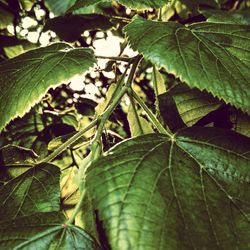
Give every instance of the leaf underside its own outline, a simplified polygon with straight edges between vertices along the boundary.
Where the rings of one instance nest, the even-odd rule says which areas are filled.
[[[69,80],[72,77],[77,74],[83,73],[89,69],[94,64],[95,60],[92,49],[81,48],[73,49],[70,45],[62,43],[57,43],[49,46],[33,50],[11,59],[0,63],[0,70],[1,74],[0,85],[0,113],[1,117],[0,124],[0,130],[12,119],[18,116],[23,116],[33,106],[40,101],[41,97],[45,94],[50,87],[56,87],[63,81]]]
[[[250,221],[249,217],[250,209],[250,195],[249,191],[250,177],[249,173],[250,159],[250,139],[235,133],[212,128],[189,128],[178,133],[173,140],[163,135],[147,135],[128,140],[111,149],[106,156],[91,165],[87,172],[86,181],[88,191],[93,200],[94,206],[97,210],[112,249],[174,249],[248,249],[250,245]],[[240,144],[234,143],[240,140]]]
[[[187,25],[183,25],[173,22],[161,22],[141,19],[136,17],[134,21],[124,28],[133,49],[138,51],[155,64],[160,67],[164,67],[168,72],[173,74],[191,87],[198,87],[201,91],[205,89],[225,101],[246,112],[250,113],[250,92],[245,90],[250,88],[250,29],[250,25],[204,22]]]

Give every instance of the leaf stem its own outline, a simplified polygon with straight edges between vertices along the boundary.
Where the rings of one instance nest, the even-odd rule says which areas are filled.
[[[59,146],[58,148],[45,158],[42,160],[40,161],[43,162],[49,162],[53,160],[53,159],[64,151],[71,145],[80,138],[89,130],[95,126],[98,122],[98,119],[96,119],[91,122],[84,128],[77,133],[64,143]]]
[[[125,57],[121,57],[117,56],[119,57],[105,56],[97,56],[99,55],[95,56],[97,59],[104,59],[118,61],[130,62],[133,58]]]
[[[131,93],[134,98],[138,103],[141,107],[146,113],[149,119],[152,123],[157,129],[159,132],[167,135],[171,138],[174,136],[166,130],[163,126],[158,120],[152,112],[147,106],[142,99],[138,96],[136,92],[131,89]]]
[[[135,101],[131,93],[129,91],[128,93],[130,101],[131,108],[137,124],[139,129],[139,134],[142,135],[144,134],[141,122],[139,116],[139,115],[136,108]]]
[[[123,85],[119,93],[114,93],[114,96],[111,102],[104,112],[99,116],[98,120],[99,122],[97,130],[91,144],[91,153],[89,161],[86,165],[87,166],[82,167],[79,174],[80,174],[82,180],[80,184],[81,185],[80,190],[81,190],[80,197],[76,205],[72,215],[67,222],[67,224],[71,224],[74,222],[75,218],[81,209],[83,204],[86,192],[86,190],[84,187],[85,183],[84,174],[89,165],[100,156],[101,148],[100,150],[101,144],[101,136],[106,122],[112,113],[115,108],[118,104],[123,96],[127,93],[128,89],[131,87],[137,67],[142,57],[138,56],[139,57],[136,57],[132,63],[132,67],[129,74],[127,82]],[[121,77],[124,79],[125,75]]]

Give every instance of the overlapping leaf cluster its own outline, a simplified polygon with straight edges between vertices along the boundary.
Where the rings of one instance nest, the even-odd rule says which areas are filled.
[[[99,242],[101,247],[110,249],[250,249],[250,152],[249,126],[250,122],[250,11],[239,1],[231,5],[225,1],[179,1],[131,0],[105,1],[98,0],[56,1],[46,0],[44,7],[46,11],[52,11],[57,17],[45,20],[44,31],[53,30],[59,39],[73,44],[57,42],[45,47],[36,48],[9,59],[0,62],[0,121],[1,139],[15,127],[16,118],[21,116],[23,128],[17,127],[12,145],[6,146],[3,139],[0,151],[0,201],[0,249],[100,249]],[[72,147],[82,148],[81,155],[89,151],[84,144],[91,145],[90,139],[95,140],[94,132],[67,145],[64,150],[69,149],[73,161],[67,167],[64,160],[67,154],[59,156],[54,163],[43,161],[48,152],[54,151],[77,134],[78,120],[69,116],[65,118],[69,124],[77,123],[73,130],[47,142],[43,136],[44,130],[40,130],[40,122],[46,130],[47,122],[44,113],[38,117],[29,110],[37,104],[49,106],[46,111],[52,116],[61,111],[58,107],[54,108],[48,100],[40,102],[49,89],[54,88],[78,74],[86,73],[97,61],[92,48],[79,48],[79,44],[83,44],[82,32],[95,30],[110,30],[126,39],[124,46],[128,44],[143,57],[133,89],[148,98],[152,92],[147,77],[148,68],[153,67],[152,79],[154,90],[155,108],[158,118],[144,108],[138,108],[133,90],[128,91],[130,105],[127,109],[122,126],[129,126],[130,138],[111,148],[96,160],[89,164],[93,151],[83,160],[75,157]],[[81,97],[82,103],[74,106],[86,123],[93,119],[98,128],[103,112],[109,108],[120,89],[117,83],[110,86],[105,102],[97,106],[95,115],[92,114],[96,104]],[[4,1],[0,8],[1,28],[5,29],[13,21],[21,18],[21,10],[33,12],[32,5],[22,2],[17,7]],[[70,220],[63,199],[79,198],[79,190],[87,195],[80,204],[81,215]],[[43,143],[47,149],[40,156],[29,149],[21,147],[17,141],[27,135]],[[24,47],[24,41],[7,33],[2,36],[3,56],[12,54],[5,47],[16,45]],[[62,172],[73,166],[83,169],[87,166],[84,176],[78,175],[71,171]],[[102,148],[109,148],[107,136],[102,136]],[[133,10],[119,17],[123,5]],[[160,122],[166,134],[154,133]],[[95,232],[96,240],[82,229],[94,226],[87,231]],[[114,138],[121,140],[119,130],[113,133]],[[34,118],[22,118],[28,111]],[[27,122],[32,122],[32,129],[26,129]],[[87,111],[88,104],[93,109],[90,116]],[[117,118],[112,117],[108,120],[112,124]],[[109,65],[120,67],[112,60]],[[182,18],[184,9],[187,19]],[[107,131],[113,126],[106,124]],[[70,185],[76,188],[72,193]]]

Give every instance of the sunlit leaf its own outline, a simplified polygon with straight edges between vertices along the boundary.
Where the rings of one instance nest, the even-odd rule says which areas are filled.
[[[32,214],[38,212],[43,212],[58,211],[60,208],[60,196],[59,181],[60,173],[59,168],[50,164],[44,163],[36,166],[30,169],[18,177],[11,180],[6,184],[0,188],[0,209],[1,213],[0,220],[5,220],[18,217]]]
[[[63,215],[59,213],[52,212],[50,213],[39,213],[29,216],[21,217],[15,220],[11,220],[7,222],[0,223],[0,249],[17,249],[30,250],[37,249],[41,250],[54,249],[60,249],[64,250],[75,249],[82,249],[93,250],[100,249],[95,240],[88,234],[80,228],[72,225],[65,225],[66,219]]]
[[[86,184],[109,242],[113,250],[134,249],[162,250],[169,249],[248,249],[250,245],[250,221],[249,217],[250,209],[250,195],[249,191],[250,181],[250,139],[235,133],[213,128],[190,128],[177,133],[172,139],[164,135],[147,135],[128,140],[111,149],[105,156],[91,165],[86,174]]]
[[[69,79],[75,75],[86,71],[94,64],[95,60],[91,49],[79,48],[74,49],[69,45],[62,43],[58,43],[48,46],[33,50],[32,50],[14,58],[1,62],[0,67],[1,76],[0,81],[0,114],[1,118],[0,123],[0,130],[12,119],[18,116],[22,116],[33,106],[40,101],[41,98],[49,88],[58,86],[61,82]]]
[[[133,49],[137,50],[153,63],[160,67],[164,67],[168,72],[173,74],[192,87],[196,87],[203,91],[205,89],[214,95],[235,106],[246,112],[250,112],[250,92],[245,90],[250,89],[250,67],[249,63],[250,59],[250,25],[238,25],[234,24],[205,22],[188,25],[182,25],[175,22],[164,22],[145,20],[141,18],[136,18],[133,22],[126,26],[125,30],[129,40]]]

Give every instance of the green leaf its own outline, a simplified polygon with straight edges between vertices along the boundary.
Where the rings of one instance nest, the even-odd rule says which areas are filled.
[[[133,9],[143,10],[144,9],[155,8],[159,8],[166,4],[166,0],[124,0],[118,0],[119,3]],[[110,0],[77,0],[73,6],[67,11],[70,12],[71,12],[78,9],[89,6],[89,5],[93,5],[100,2],[113,2]]]
[[[38,212],[43,212],[58,211],[60,208],[60,190],[59,183],[60,173],[59,168],[51,164],[46,163],[42,163],[30,169],[18,177],[11,180],[6,184],[0,188],[0,201],[1,199],[0,209],[1,213],[0,220],[7,220],[9,219],[32,214]]]
[[[192,126],[202,118],[211,112],[219,108],[223,104],[216,98],[204,91],[200,91],[196,88],[192,89],[187,86],[183,84],[177,84],[177,85],[169,89],[169,91],[163,94],[158,96],[159,107],[161,115],[165,123],[170,127],[179,127],[176,125],[180,124],[179,128],[184,127],[181,121],[178,122],[175,113],[179,114],[182,121],[188,126]]]
[[[99,29],[104,30],[110,29],[113,25],[109,20],[108,18],[101,15],[93,14],[83,14],[79,15],[75,15],[63,16],[56,17],[47,21],[44,27],[44,31],[51,30],[55,32],[58,36],[61,39],[68,42],[73,42],[77,40],[85,30],[95,30]]]
[[[250,137],[250,116],[246,114],[241,111],[234,108],[231,108],[230,113],[231,115],[230,119],[231,121],[234,125],[233,130],[236,132],[246,136]]]
[[[179,1],[187,6],[192,10],[195,8],[199,7],[200,6],[207,6],[218,7],[218,5],[219,5],[226,1],[227,0],[179,0]]]
[[[217,10],[201,10],[200,12],[206,17],[209,22],[218,23],[238,24],[249,25],[250,23],[250,11],[248,8],[247,10],[237,11],[230,11],[232,12]]]
[[[173,22],[162,22],[146,20],[137,17],[134,21],[125,27],[127,35],[133,49],[138,51],[153,63],[160,67],[164,67],[168,72],[173,74],[191,87],[198,87],[201,91],[205,89],[213,94],[213,95],[223,99],[226,103],[230,103],[246,112],[250,112],[250,91],[245,91],[250,88],[250,68],[249,64],[250,58],[250,26],[246,25],[238,25],[223,23],[215,23],[205,22],[188,25],[183,25]]]
[[[138,110],[133,108],[133,105],[136,106],[135,103],[129,105],[127,117],[130,129],[131,135],[133,137],[141,135],[146,134],[154,133],[154,131],[149,121],[148,121],[143,117],[139,114]]]
[[[0,29],[5,29],[8,25],[12,23],[14,19],[14,14],[10,12],[7,8],[2,8],[4,7],[0,6]]]
[[[8,145],[1,148],[0,149],[0,165],[9,166],[26,165],[24,164],[30,165],[34,165],[38,156],[35,152],[29,149],[13,145]]]
[[[89,249],[87,250],[101,249],[93,238],[80,228],[72,225],[65,225],[65,217],[59,213],[52,212],[50,213],[39,213],[29,216],[21,217],[15,220],[11,220],[0,224],[0,249],[27,250],[31,250],[35,249],[44,250],[50,249],[51,250],[58,249],[62,250],[77,249]]]
[[[49,88],[58,86],[61,82],[69,79],[75,75],[86,71],[94,64],[95,60],[91,49],[79,48],[73,49],[70,45],[62,43],[57,43],[49,46],[29,51],[17,57],[4,61],[0,63],[0,71],[1,75],[0,84],[0,114],[1,118],[0,125],[0,130],[12,119],[18,116],[22,116],[33,106],[40,101],[41,98]]]
[[[246,249],[250,248],[250,195],[249,191],[250,177],[250,139],[235,133],[219,129],[198,127],[183,130],[171,138],[158,134],[141,136],[124,142],[113,148],[103,157],[92,164],[87,171],[86,178],[86,185],[106,234],[113,250],[134,249],[160,250],[171,249]]]
[[[65,13],[67,9],[75,3],[75,0],[62,0],[64,1],[56,0],[45,0],[45,2],[49,9],[56,15],[61,15]]]

